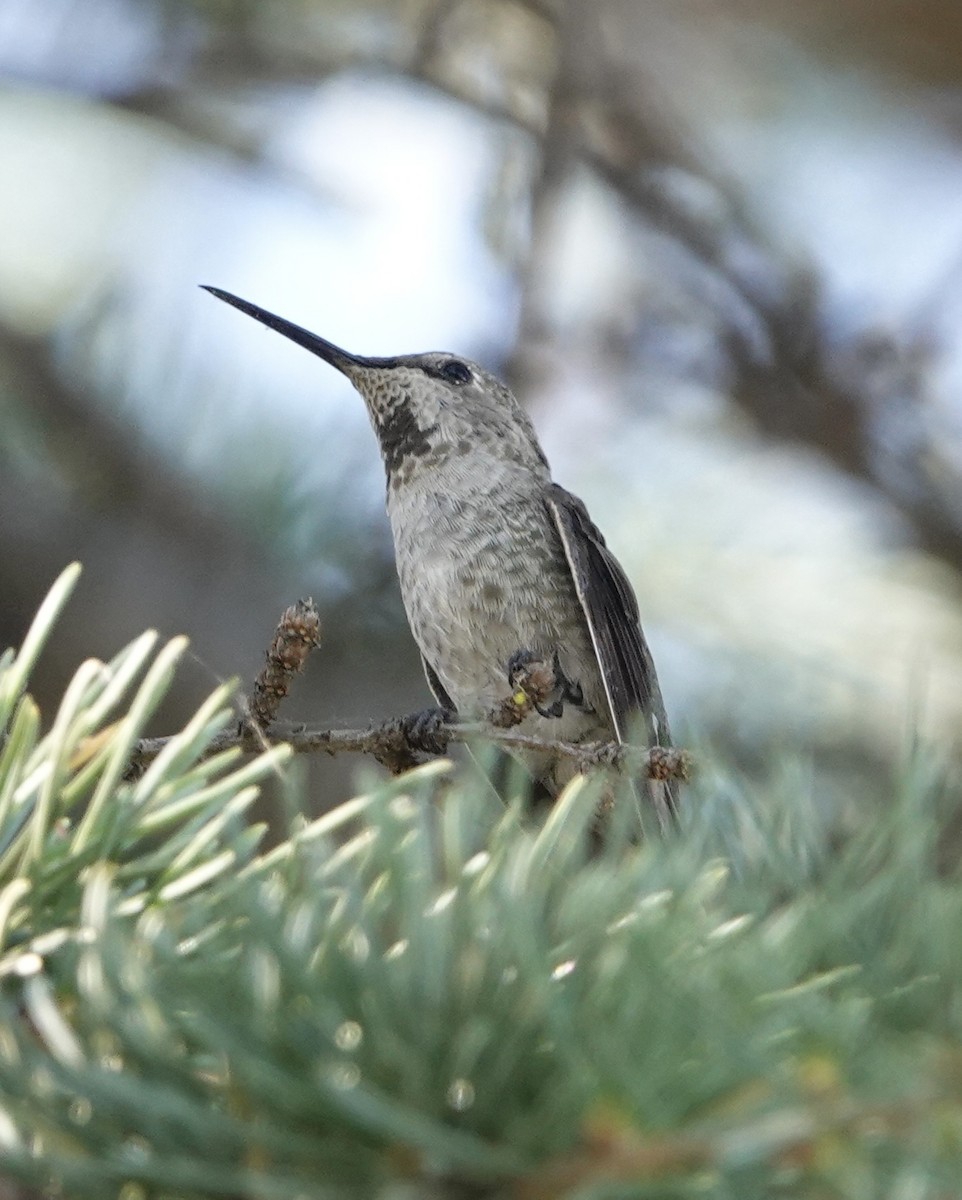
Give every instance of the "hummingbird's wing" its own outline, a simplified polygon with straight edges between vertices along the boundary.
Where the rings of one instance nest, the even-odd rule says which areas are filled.
[[[650,745],[671,746],[670,732],[653,661],[641,628],[636,597],[620,565],[607,547],[603,536],[590,518],[582,501],[556,484],[551,484],[546,495],[547,507],[560,536],[578,598],[585,617],[598,663],[616,735],[620,742],[628,739],[632,719],[643,718]]]
[[[457,709],[440,680],[437,673],[422,653],[421,658],[423,670],[430,689],[439,707],[447,712],[455,713]]]

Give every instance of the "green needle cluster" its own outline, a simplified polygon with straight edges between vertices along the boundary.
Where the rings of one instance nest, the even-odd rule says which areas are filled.
[[[0,755],[0,989],[0,1172],[68,1198],[247,1197],[258,1200],[351,1197],[674,1198],[946,1198],[962,1191],[962,891],[956,871],[938,869],[939,792],[920,761],[856,831],[832,840],[798,782],[761,796],[708,768],[688,793],[685,825],[674,838],[637,847],[616,829],[602,854],[591,854],[592,799],[585,784],[569,786],[541,827],[438,762],[381,785],[313,821],[295,818],[288,839],[262,854],[243,815],[265,773],[280,769],[282,750],[251,760],[201,756],[230,714],[221,688],[139,779],[124,778],[129,749],[162,695],[181,647],[139,639],[109,663],[82,666],[46,732],[25,689],[30,667],[72,580],[62,577],[19,654],[3,659],[0,710],[7,732]]]

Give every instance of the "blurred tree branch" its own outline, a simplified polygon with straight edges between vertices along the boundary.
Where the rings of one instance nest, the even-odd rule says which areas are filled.
[[[47,344],[0,330],[0,356],[19,379],[18,391],[30,398],[30,416],[42,425],[44,442],[54,461],[94,506],[103,509],[122,508],[163,513],[166,528],[178,536],[201,542],[205,551],[223,542],[226,531],[179,476],[174,480],[170,464],[140,445],[128,427],[117,422],[104,407],[88,400],[68,386],[51,361]]]
[[[545,333],[544,258],[550,254],[550,223],[575,163],[585,163],[648,225],[680,245],[710,281],[734,378],[730,396],[769,437],[807,444],[853,476],[869,482],[911,519],[922,545],[962,570],[962,494],[957,482],[933,477],[918,414],[923,402],[924,376],[914,373],[915,393],[899,390],[855,353],[841,354],[825,339],[821,290],[813,271],[791,259],[756,222],[742,188],[714,161],[655,84],[636,69],[630,79],[606,49],[597,5],[580,0],[556,8],[540,3],[516,5],[534,18],[530,33],[553,42],[553,71],[547,79],[531,73],[523,81],[527,90],[540,88],[540,116],[519,95],[519,80],[502,79],[500,89],[483,85],[448,67],[461,4],[444,0],[418,12],[420,23],[388,58],[382,51],[330,47],[322,43],[262,40],[257,23],[224,24],[193,65],[194,86],[129,95],[123,104],[156,115],[248,160],[265,161],[255,132],[210,109],[210,88],[238,92],[255,82],[315,84],[337,72],[362,69],[396,73],[428,85],[493,120],[506,123],[537,141],[540,163],[530,194],[532,232],[521,282],[521,334],[514,365],[524,377],[528,355]],[[716,199],[712,214],[694,210],[665,181],[673,173],[700,180]],[[893,362],[903,353],[896,336],[872,348],[876,361],[881,348]],[[607,6],[604,16],[617,23],[617,6]],[[891,419],[895,408],[913,420]]]
[[[9,458],[0,473],[0,551],[8,600],[2,611],[14,624],[0,634],[4,643],[17,644],[29,613],[56,570],[76,556],[77,546],[83,544],[89,584],[81,590],[76,608],[87,645],[106,653],[140,616],[117,608],[117,597],[128,595],[141,579],[150,580],[150,620],[162,627],[180,628],[184,612],[192,612],[193,636],[202,644],[209,662],[229,671],[247,627],[274,597],[267,581],[251,570],[252,546],[235,525],[222,518],[189,481],[173,470],[169,462],[139,443],[132,430],[111,418],[105,410],[73,388],[54,366],[45,343],[0,332],[0,362],[15,382],[9,393],[30,398],[23,417],[36,424],[47,456],[39,471],[21,470]],[[246,602],[236,603],[229,624],[209,602],[211,579],[217,579]],[[71,664],[74,652],[58,638],[59,652]],[[67,617],[64,628],[73,629],[73,620]],[[0,464],[8,454],[0,450]]]

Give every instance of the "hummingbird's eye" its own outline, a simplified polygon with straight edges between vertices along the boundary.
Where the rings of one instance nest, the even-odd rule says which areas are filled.
[[[440,364],[438,372],[445,380],[457,385],[463,385],[471,381],[472,376],[470,371],[464,362],[452,358]]]

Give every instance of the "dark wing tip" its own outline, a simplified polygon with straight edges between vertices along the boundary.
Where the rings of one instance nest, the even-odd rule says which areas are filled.
[[[566,556],[574,585],[595,651],[616,734],[619,740],[627,739],[629,719],[638,715],[644,719],[650,743],[670,745],[670,733],[654,665],[640,625],[637,600],[624,572],[605,544],[603,536],[591,520],[583,502],[554,483],[549,490],[546,499]]]

